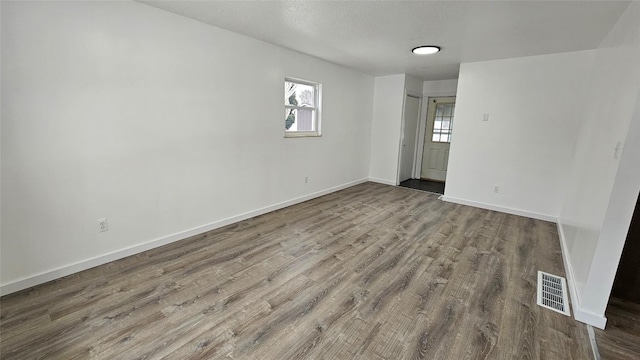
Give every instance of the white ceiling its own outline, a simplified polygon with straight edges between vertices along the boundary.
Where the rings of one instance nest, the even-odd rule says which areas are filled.
[[[408,73],[426,80],[452,79],[458,77],[459,63],[591,49],[596,48],[612,27],[631,1],[331,1],[159,1],[141,0],[146,4],[303,53],[310,55],[373,75]],[[442,52],[429,56],[416,56],[409,51],[422,43],[442,46]]]

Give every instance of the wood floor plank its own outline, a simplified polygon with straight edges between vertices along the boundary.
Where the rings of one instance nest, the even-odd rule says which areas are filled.
[[[609,302],[606,314],[608,321],[605,330],[595,329],[596,340],[599,352],[603,360],[608,360],[619,359],[623,360],[640,359],[640,304],[638,304],[616,298],[611,298]]]
[[[564,276],[556,229],[551,223],[440,201],[435,194],[372,183],[363,184],[186,239],[0,298],[0,358],[5,359],[163,359],[555,359],[589,359],[591,355],[585,326],[557,313],[535,306],[537,269]]]

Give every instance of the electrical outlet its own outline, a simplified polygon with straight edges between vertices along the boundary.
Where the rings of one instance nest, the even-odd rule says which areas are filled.
[[[493,193],[494,191],[494,193],[498,193],[499,191],[499,187],[498,185],[494,185]]]
[[[305,177],[304,180],[305,183],[308,183],[308,177]]]
[[[102,218],[97,220],[98,224],[98,232],[104,232],[108,231],[108,223],[106,218]]]

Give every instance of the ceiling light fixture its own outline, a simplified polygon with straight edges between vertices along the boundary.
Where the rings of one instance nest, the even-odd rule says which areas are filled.
[[[413,54],[424,55],[433,54],[438,52],[440,51],[440,47],[439,46],[429,45],[422,45],[424,46],[419,46],[412,49]]]

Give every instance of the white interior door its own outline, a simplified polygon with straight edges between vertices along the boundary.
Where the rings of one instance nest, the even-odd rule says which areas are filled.
[[[439,98],[430,98],[428,107],[427,126],[425,134],[421,173],[421,178],[438,181],[445,181],[447,169],[455,106],[455,97],[443,97]]]
[[[415,156],[415,152],[417,133],[419,115],[420,99],[410,95],[406,95],[404,109],[403,130],[401,146],[400,167],[399,181],[401,182],[412,177]]]

